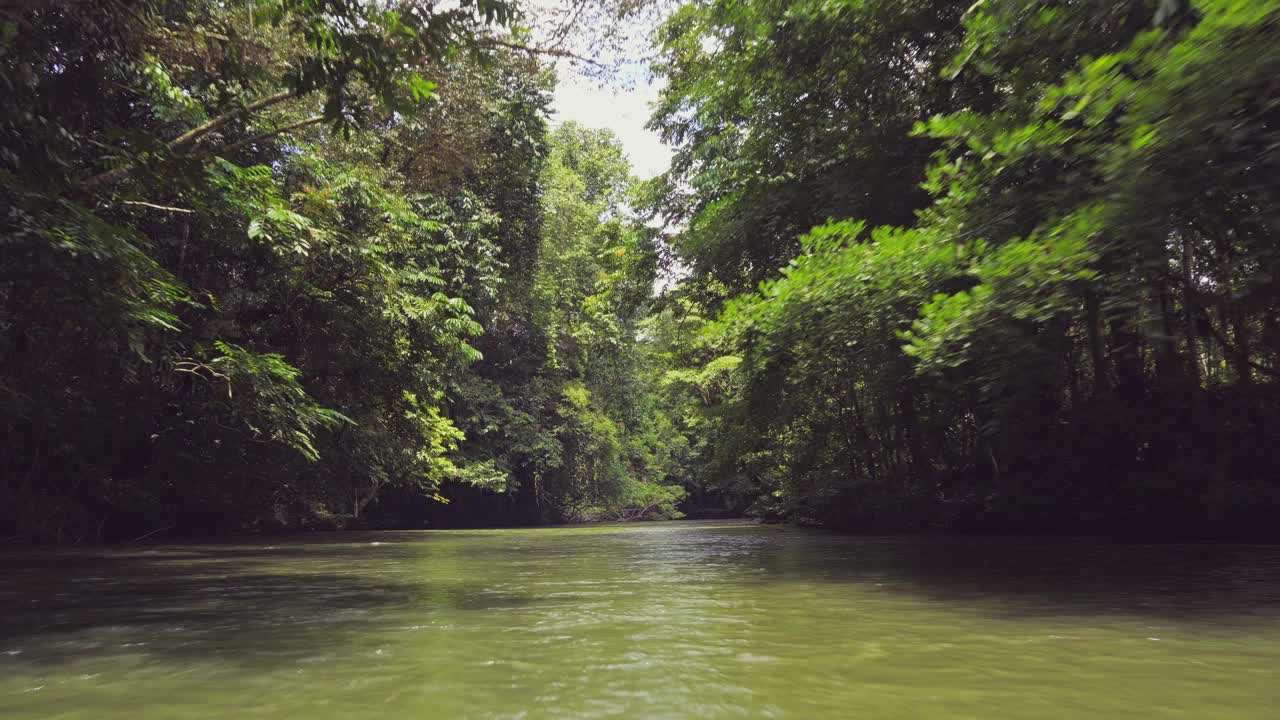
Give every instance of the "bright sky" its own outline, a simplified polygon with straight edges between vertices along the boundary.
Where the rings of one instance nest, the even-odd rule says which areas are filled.
[[[632,164],[634,174],[641,179],[648,179],[667,170],[672,153],[660,141],[657,135],[644,128],[650,114],[650,103],[657,99],[659,87],[643,73],[636,73],[626,88],[615,82],[602,85],[601,81],[583,77],[571,68],[561,67],[559,73],[560,79],[555,93],[553,105],[556,114],[553,118],[554,123],[572,120],[589,127],[610,129],[618,136]]]
[[[653,55],[654,32],[677,5],[678,0],[648,0],[638,3],[627,0],[599,0],[594,3],[582,0],[523,0],[533,11],[533,31],[543,42],[598,61],[606,68],[604,79],[589,77],[566,60],[555,62],[558,80],[553,100],[553,125],[572,120],[588,127],[612,130],[620,140],[638,179],[649,179],[667,170],[672,155],[655,134],[645,129],[653,102],[657,100],[660,86],[649,77],[648,67]],[[621,18],[614,14],[624,9],[628,10]]]

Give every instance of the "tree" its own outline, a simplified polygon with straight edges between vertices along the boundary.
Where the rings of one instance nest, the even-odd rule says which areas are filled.
[[[974,4],[955,31],[933,25],[948,10],[907,4],[687,6],[667,25],[661,70],[672,82],[654,121],[681,148],[671,181],[648,196],[651,209],[688,223],[672,242],[695,276],[684,285],[720,314],[693,341],[671,377],[697,395],[732,361],[736,380],[717,412],[716,441],[738,449],[735,471],[750,475],[759,512],[857,527],[997,526],[1262,532],[1261,516],[1242,500],[1275,501],[1277,484],[1257,440],[1272,405],[1276,355],[1266,341],[1276,311],[1275,254],[1268,145],[1274,135],[1275,9],[1263,2],[1069,3],[1012,0]],[[893,200],[829,212],[852,220],[821,224],[809,204],[859,183],[893,193]],[[854,43],[800,42],[848,18],[860,18]],[[856,183],[791,167],[830,167],[869,157]],[[871,66],[902,91],[870,79],[854,83],[846,100],[821,102]],[[902,147],[933,148],[927,168],[894,154]],[[897,182],[899,167],[917,173],[930,200]],[[889,140],[915,115],[912,139]],[[707,291],[711,274],[726,280],[729,290]],[[763,277],[759,290],[724,299]],[[1139,507],[1159,495],[1162,513]],[[790,143],[797,127],[809,141]]]
[[[470,343],[481,332],[467,297],[482,298],[498,282],[493,231],[500,221],[477,191],[408,162],[392,168],[384,165],[442,108],[459,109],[452,101],[430,105],[435,79],[495,75],[482,67],[495,63],[517,76],[540,72],[511,58],[514,51],[486,44],[487,32],[513,22],[513,7],[489,1],[437,12],[417,5],[284,3],[144,5],[119,13],[114,6],[45,4],[6,19],[0,62],[10,96],[0,120],[4,334],[0,347],[5,424],[4,527],[31,539],[68,540],[176,526],[187,532],[357,518],[387,484],[408,484],[430,492],[441,479],[462,471],[446,457],[462,436],[447,415],[447,390],[479,355]],[[480,164],[505,149],[457,147]],[[484,109],[468,116],[476,126],[488,122]]]

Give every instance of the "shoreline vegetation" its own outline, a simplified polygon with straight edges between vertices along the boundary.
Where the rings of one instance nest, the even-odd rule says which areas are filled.
[[[1280,540],[1280,481],[1280,8],[1272,0],[904,0],[630,2],[571,0],[553,11],[512,0],[410,1],[16,0],[0,9],[0,542],[62,544],[263,533],[305,529],[509,526],[721,515],[869,533],[961,532]],[[636,22],[654,16],[650,70],[663,85],[649,124],[675,152],[669,172],[639,180],[614,133],[555,118],[550,96],[569,64],[602,74]]]

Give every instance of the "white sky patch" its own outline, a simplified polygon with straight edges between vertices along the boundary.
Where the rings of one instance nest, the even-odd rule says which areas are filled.
[[[662,144],[657,134],[644,128],[652,111],[651,104],[658,98],[659,86],[644,73],[630,73],[623,83],[595,80],[581,75],[570,68],[561,67],[553,102],[554,115],[551,121],[556,124],[567,121],[576,121],[588,127],[610,129],[618,136],[632,165],[634,174],[641,179],[648,179],[668,170],[671,158],[671,150]]]

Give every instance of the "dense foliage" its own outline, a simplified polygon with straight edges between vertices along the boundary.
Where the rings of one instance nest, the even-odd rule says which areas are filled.
[[[680,228],[670,240],[692,271],[671,311],[699,324],[675,371],[705,407],[691,416],[710,428],[703,478],[760,513],[860,528],[1008,528],[1098,531],[1160,530],[1186,534],[1267,533],[1280,500],[1274,433],[1280,422],[1275,380],[1280,369],[1280,216],[1277,212],[1280,127],[1280,9],[1265,0],[1203,0],[1191,3],[987,0],[962,11],[955,3],[870,2],[691,2],[666,25],[662,36],[668,87],[653,123],[679,148],[673,171],[649,187],[650,206]]]
[[[658,420],[648,411],[629,333],[652,279],[653,261],[618,209],[630,181],[615,140],[571,127],[547,134],[550,70],[518,38],[516,8],[500,0],[434,5],[271,0],[249,3],[173,2],[21,4],[4,17],[0,62],[6,99],[0,112],[0,237],[0,411],[4,416],[0,527],[17,539],[74,541],[170,530],[187,533],[357,523],[386,496],[439,498],[440,483],[534,490],[540,521],[585,516],[674,514],[680,488],[665,483],[670,451],[657,447]]]
[[[348,2],[340,0],[10,2],[0,13],[0,311],[0,538],[60,541],[279,528],[527,523],[739,513],[861,529],[1002,528],[1266,534],[1280,503],[1280,215],[1280,9],[1266,0],[822,0],[692,0],[674,9],[657,32],[654,72],[666,82],[651,124],[675,150],[671,172],[639,184],[613,135],[551,118],[552,59],[568,52],[530,40],[537,22],[509,0]],[[546,17],[616,19],[655,11],[656,3],[578,2]],[[599,26],[593,46],[614,51],[625,31]]]

